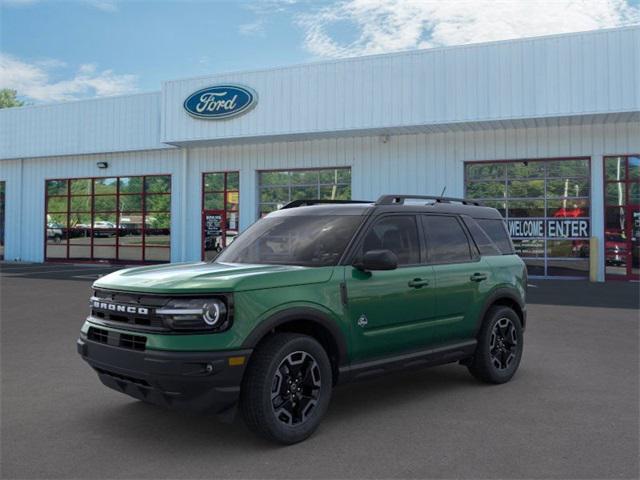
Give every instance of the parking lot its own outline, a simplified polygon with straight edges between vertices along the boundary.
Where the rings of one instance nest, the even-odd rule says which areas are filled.
[[[173,412],[148,405],[107,389],[76,353],[75,340],[86,312],[91,281],[114,267],[40,264],[26,265],[0,264],[1,338],[1,454],[3,478],[517,478],[638,478],[639,412],[638,283],[613,282],[602,284],[562,281],[531,281],[529,300],[529,318],[522,366],[512,382],[501,386],[480,385],[458,364],[409,372],[336,388],[326,419],[311,440],[289,447],[274,446],[250,434],[239,419],[229,426],[214,419]]]

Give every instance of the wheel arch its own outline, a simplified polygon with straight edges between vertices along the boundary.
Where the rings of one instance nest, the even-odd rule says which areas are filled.
[[[524,303],[521,299],[517,291],[509,288],[499,288],[494,290],[486,300],[477,322],[476,334],[479,332],[483,322],[489,309],[495,306],[506,306],[514,310],[521,322],[522,329],[524,330],[526,326],[526,307]]]
[[[345,365],[348,359],[347,341],[344,334],[333,319],[325,313],[311,307],[294,307],[276,313],[261,322],[249,335],[243,343],[242,347],[254,349],[266,338],[274,333],[283,332],[299,333],[311,336],[319,342],[326,350],[332,365],[334,384],[339,376],[339,367]]]

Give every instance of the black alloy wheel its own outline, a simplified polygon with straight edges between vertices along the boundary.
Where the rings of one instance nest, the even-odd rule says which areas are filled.
[[[333,388],[333,370],[327,352],[317,340],[309,336],[295,333],[284,332],[270,335],[260,343],[251,356],[242,384],[240,404],[246,424],[252,430],[268,440],[284,444],[293,444],[308,438],[317,428],[328,408]]]
[[[504,370],[508,369],[512,362],[515,360],[518,348],[518,341],[516,329],[512,321],[506,317],[502,317],[494,325],[491,335],[490,346],[490,353],[493,365],[499,370]]]
[[[522,357],[524,341],[520,318],[514,310],[507,306],[498,305],[488,309],[477,337],[477,347],[473,356],[465,363],[473,376],[479,380],[486,383],[501,384],[509,381],[517,371]]]
[[[271,396],[273,411],[277,419],[287,425],[296,425],[306,421],[318,403],[322,381],[320,369],[316,360],[311,354],[303,351],[296,351],[285,357],[278,367],[273,377]]]

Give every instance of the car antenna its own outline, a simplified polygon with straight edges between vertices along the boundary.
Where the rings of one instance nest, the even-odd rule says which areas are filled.
[[[443,198],[447,187],[445,186],[447,185],[445,185],[441,193],[440,197],[440,201],[442,201]]]

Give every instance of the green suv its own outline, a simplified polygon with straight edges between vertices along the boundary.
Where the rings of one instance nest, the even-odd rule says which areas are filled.
[[[88,362],[105,385],[148,403],[217,413],[232,419],[238,405],[249,428],[269,439],[286,444],[298,442],[312,434],[326,412],[334,385],[396,370],[458,362],[482,382],[503,383],[512,378],[521,360],[526,313],[525,294],[527,279],[525,265],[515,253],[499,211],[469,201],[439,197],[385,195],[375,202],[297,200],[253,224],[211,263],[176,264],[125,269],[103,277],[94,283],[89,313],[77,342],[78,353]]]

